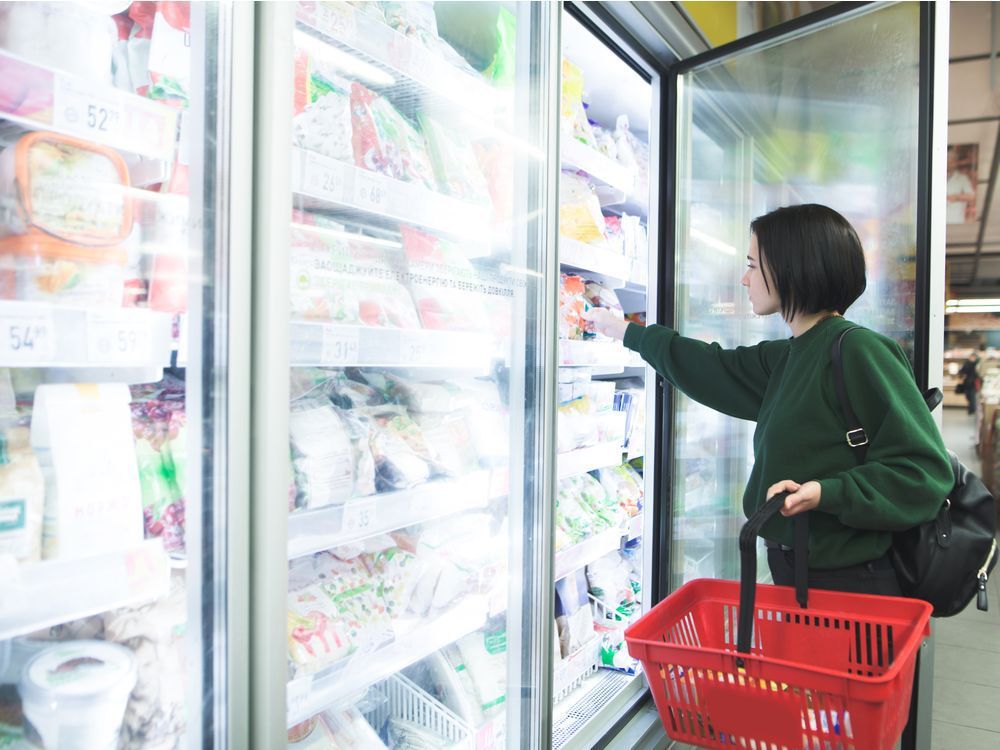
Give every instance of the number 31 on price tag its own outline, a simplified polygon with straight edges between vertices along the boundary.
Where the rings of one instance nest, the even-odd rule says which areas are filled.
[[[375,499],[366,499],[348,502],[344,507],[342,529],[343,533],[352,533],[369,531],[375,527],[377,519]]]

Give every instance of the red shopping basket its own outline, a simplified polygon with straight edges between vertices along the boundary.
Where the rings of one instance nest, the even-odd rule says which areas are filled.
[[[917,600],[816,590],[809,591],[806,610],[805,555],[807,514],[796,515],[796,588],[755,584],[757,531],[784,503],[784,494],[772,498],[748,521],[741,534],[742,582],[698,579],[678,589],[624,632],[630,654],[641,661],[665,730],[672,739],[707,748],[745,748],[749,750],[891,750],[906,725],[916,657],[921,640],[929,634],[930,604]]]

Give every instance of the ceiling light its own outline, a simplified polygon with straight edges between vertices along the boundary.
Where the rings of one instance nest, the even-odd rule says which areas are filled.
[[[951,307],[946,307],[945,312],[947,314],[989,313],[996,313],[1000,312],[1000,304],[996,305],[969,306]]]
[[[346,75],[360,79],[372,85],[385,87],[395,85],[396,79],[388,73],[316,37],[297,29],[294,33],[294,44],[316,59],[333,65]]]

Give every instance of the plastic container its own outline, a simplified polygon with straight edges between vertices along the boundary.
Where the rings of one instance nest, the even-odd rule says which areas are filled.
[[[137,677],[136,659],[128,648],[104,641],[84,640],[58,643],[40,652],[25,665],[19,687],[26,724],[26,737],[48,750],[116,750],[121,726],[129,696],[135,686]]]
[[[124,290],[124,266],[126,254],[121,248],[92,248],[76,246],[45,236],[23,236],[0,239],[0,299],[91,306],[117,307],[122,305]]]

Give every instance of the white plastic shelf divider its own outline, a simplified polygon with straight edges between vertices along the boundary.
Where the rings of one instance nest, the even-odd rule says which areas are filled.
[[[372,216],[387,218],[455,236],[481,242],[490,231],[489,209],[486,205],[461,201],[432,191],[421,185],[405,182],[312,152],[293,146],[291,156],[293,193],[309,199],[308,207],[325,207],[338,206]]]
[[[557,478],[562,479],[605,467],[616,466],[622,463],[623,450],[621,444],[616,442],[610,442],[582,448],[572,451],[557,454]]]
[[[0,98],[0,118],[14,122],[26,128],[50,130],[160,160],[171,160],[174,154],[178,119],[177,110],[110,86],[44,67],[0,50],[0,80],[17,83],[21,88],[16,95]]]
[[[9,367],[163,367],[169,365],[172,346],[170,314],[135,308],[86,308],[64,307],[42,303],[2,301],[0,305],[0,366]]]
[[[328,708],[337,708],[344,700],[350,700],[369,686],[381,681],[483,626],[486,621],[488,609],[486,597],[481,596],[465,597],[449,610],[428,621],[371,654],[357,654],[315,675],[305,675],[292,679],[287,686],[287,724],[289,728]]]
[[[445,367],[471,369],[482,371],[488,370],[493,359],[500,356],[490,334],[417,329],[399,329],[302,321],[291,321],[291,366],[375,366],[398,367]]]
[[[559,365],[564,366],[610,366],[623,367],[628,357],[628,351],[618,341],[588,341],[561,339],[559,343]]]
[[[565,659],[556,663],[553,669],[553,701],[558,702],[564,698],[589,674],[597,670],[600,645],[600,639],[595,636],[582,647]]]
[[[564,168],[571,168],[585,172],[594,180],[622,191],[626,196],[631,195],[634,189],[635,180],[633,172],[605,155],[573,138],[563,138],[561,142],[561,161]]]
[[[575,545],[556,552],[555,556],[553,580],[560,580],[569,574],[598,559],[604,555],[620,548],[622,538],[628,533],[619,528],[613,528],[601,532]]]
[[[629,271],[630,261],[624,256],[615,254],[609,250],[604,250],[571,238],[559,236],[559,259],[561,264],[582,271],[584,275],[614,288],[619,288],[625,286]]]
[[[485,507],[489,499],[490,471],[479,471],[463,477],[431,481],[408,490],[373,495],[352,500],[343,505],[301,511],[290,514],[288,520],[288,557],[292,559],[411,525],[472,509]]]
[[[49,560],[23,565],[12,564],[0,577],[0,641],[63,622],[93,615],[118,607],[152,601],[166,595],[169,587],[170,565],[160,539],[150,539],[121,551],[103,553],[81,559]]]
[[[493,122],[494,110],[501,98],[501,92],[494,89],[484,80],[451,64],[415,39],[398,32],[376,18],[356,9],[345,2],[301,2],[296,19],[302,24],[320,32],[332,42],[360,54],[376,65],[392,72],[394,78],[403,77],[427,94],[445,101],[452,107],[471,113],[483,121]]]

